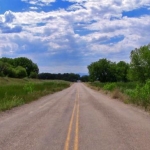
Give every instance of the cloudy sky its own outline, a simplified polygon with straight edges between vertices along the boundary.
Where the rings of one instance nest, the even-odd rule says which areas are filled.
[[[128,62],[130,61],[130,51],[143,45],[146,45],[150,43],[150,0],[0,0],[0,57],[7,57],[11,58],[22,57],[26,57],[30,59],[39,66],[40,72],[61,73],[67,72],[80,73],[88,73],[87,65],[102,58],[106,58],[112,61],[116,61],[117,62],[121,60]]]

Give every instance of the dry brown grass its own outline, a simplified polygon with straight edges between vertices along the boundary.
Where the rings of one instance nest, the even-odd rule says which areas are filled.
[[[127,100],[129,98],[118,89],[115,89],[115,90],[111,92],[111,97],[114,99],[118,99],[126,103],[128,102],[126,102]]]
[[[105,94],[111,97],[111,98],[119,100],[127,104],[131,102],[129,102],[129,97],[121,92],[119,89],[114,89],[113,91],[103,90],[102,88],[93,86],[87,83],[84,83],[84,84],[94,90],[100,91],[102,94]]]
[[[86,86],[94,90],[100,91],[103,90],[99,87],[93,86],[88,83],[84,83]]]

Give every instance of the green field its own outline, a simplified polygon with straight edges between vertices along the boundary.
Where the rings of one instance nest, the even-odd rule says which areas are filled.
[[[45,95],[50,94],[55,92],[60,91],[70,86],[70,83],[65,81],[46,80],[30,79],[26,78],[22,79],[17,79],[4,77],[0,77],[0,111],[2,111],[10,109],[14,107],[19,106],[37,99]]]
[[[98,90],[102,90],[106,93],[109,93],[112,97],[113,98],[117,98],[125,102],[126,103],[131,103],[136,105],[141,106],[146,110],[150,110],[150,80],[147,80],[146,83],[132,82],[118,82],[110,83],[92,82],[88,83],[90,87],[91,87]]]

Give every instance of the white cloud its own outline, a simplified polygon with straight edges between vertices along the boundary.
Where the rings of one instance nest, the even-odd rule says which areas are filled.
[[[26,0],[20,0],[27,3],[28,3],[32,5],[36,5],[43,6],[48,5],[56,1],[57,0],[28,0],[30,1]]]
[[[31,10],[38,10],[40,8],[36,7],[30,7]]]
[[[0,29],[1,33],[18,33],[22,31],[22,27],[19,25],[13,24],[13,21],[16,19],[14,14],[10,11],[6,11],[3,16],[0,16]]]
[[[43,59],[47,56],[52,57],[64,53],[64,55],[58,57],[67,57],[66,61],[68,61],[64,66],[60,66],[60,68],[58,63],[55,68],[50,67],[46,68],[41,66],[41,72],[45,70],[49,70],[51,72],[57,72],[57,70],[61,72],[68,72],[67,69],[71,72],[80,72],[80,70],[84,70],[86,72],[85,66],[91,62],[88,61],[94,61],[101,57],[106,57],[112,59],[112,55],[114,60],[118,61],[121,57],[122,58],[127,61],[129,60],[129,55],[131,50],[142,45],[150,43],[149,38],[150,32],[149,28],[150,20],[150,15],[144,15],[139,18],[133,17],[135,18],[122,17],[122,11],[132,10],[139,7],[148,5],[150,4],[149,0],[121,0],[112,0],[108,1],[104,0],[98,1],[86,1],[78,0],[77,3],[71,6],[67,9],[60,9],[55,11],[45,12],[41,11],[41,12],[32,11],[26,12],[7,12],[0,16],[0,29],[3,34],[0,39],[0,55],[9,54],[19,56],[28,53],[30,59],[32,57],[39,62],[36,63],[40,64],[41,56],[42,53]],[[47,5],[55,1],[53,0],[33,0],[29,2],[36,5],[39,4],[43,4]],[[70,63],[73,58],[77,63],[81,61],[84,65],[80,67],[76,66],[72,67],[71,68]],[[121,34],[124,38],[118,41],[112,41],[113,37],[119,37]],[[20,34],[11,31],[17,31],[20,26]],[[124,52],[124,55],[118,58],[118,54]],[[38,8],[34,6],[30,9],[35,10]],[[4,29],[9,29],[7,33],[6,31],[4,35]],[[37,58],[35,59],[35,53]],[[117,54],[115,58],[114,54]]]
[[[7,23],[9,23],[14,22],[12,21],[16,18],[15,17],[11,11],[6,11],[4,15],[5,21]]]

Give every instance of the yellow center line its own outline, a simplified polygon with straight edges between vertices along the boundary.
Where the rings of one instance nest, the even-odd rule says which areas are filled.
[[[75,137],[74,146],[74,150],[78,150],[78,147],[79,143],[78,145],[79,131],[79,93],[78,91],[78,95],[77,108],[76,121]]]
[[[69,145],[70,139],[72,128],[73,121],[76,107],[76,103],[75,103],[72,114],[70,122],[67,136],[65,144],[65,146],[64,150],[69,150]]]
[[[67,137],[65,142],[65,146],[64,150],[69,150],[69,146],[70,142],[72,129],[73,123],[73,121],[76,114],[75,124],[76,122],[75,127],[75,133],[74,146],[74,150],[78,150],[78,146],[79,148],[78,144],[79,130],[79,92],[77,92],[75,102],[73,109],[72,115],[70,121],[68,130]]]

